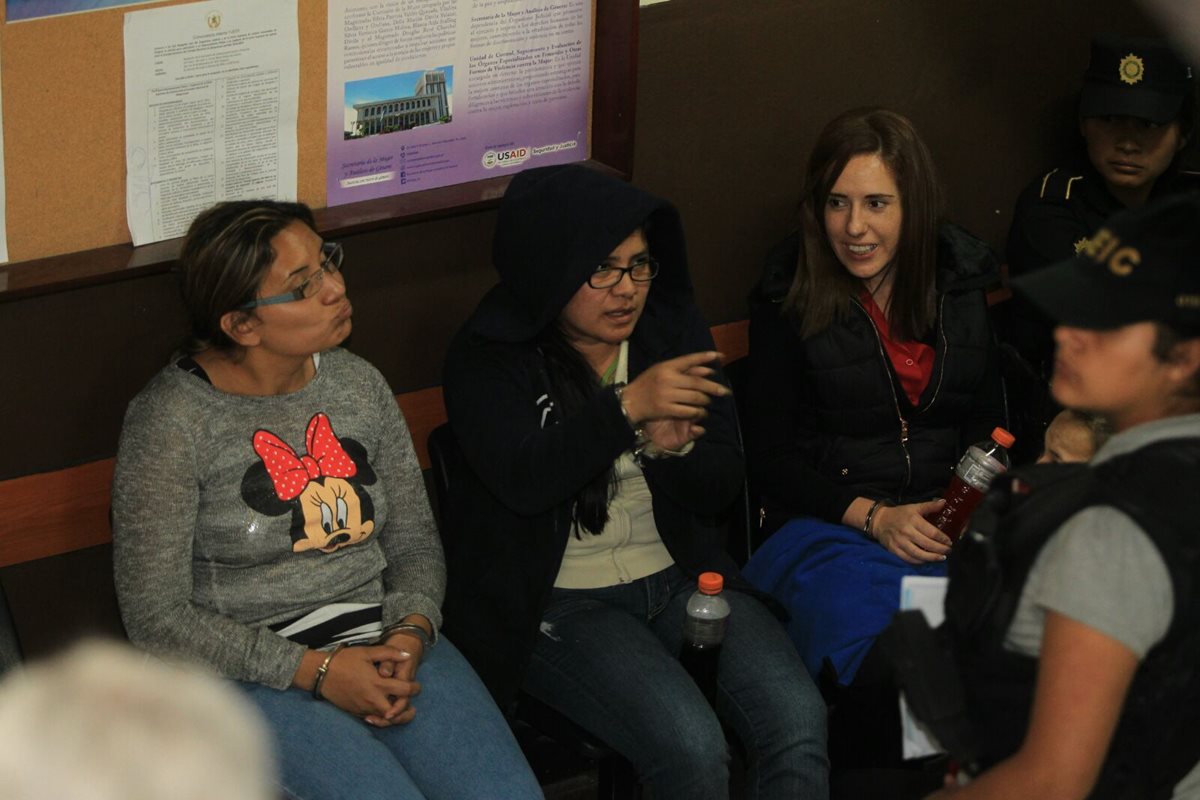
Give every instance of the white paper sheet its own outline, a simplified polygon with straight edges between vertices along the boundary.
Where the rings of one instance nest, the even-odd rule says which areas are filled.
[[[906,576],[902,579],[900,591],[900,610],[917,609],[922,611],[931,627],[937,627],[944,619],[944,600],[949,579],[942,577]],[[904,759],[914,759],[943,752],[942,748],[924,726],[911,715],[902,692],[899,700],[902,731],[902,755]]]
[[[197,213],[220,200],[263,198],[296,199],[297,167],[296,127],[299,79],[297,0],[263,0],[229,3],[213,1],[131,12],[125,15],[125,47],[127,218],[135,246],[181,236]]]

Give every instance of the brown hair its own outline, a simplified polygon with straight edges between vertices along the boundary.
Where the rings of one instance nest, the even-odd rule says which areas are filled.
[[[237,347],[221,328],[221,319],[227,313],[254,299],[264,276],[277,256],[270,242],[280,232],[296,221],[315,229],[315,221],[311,210],[305,204],[267,200],[221,202],[198,215],[189,228],[182,246],[179,261],[183,302],[190,319],[190,334],[181,349],[192,354],[211,348],[230,350]]]
[[[849,313],[852,300],[862,287],[861,281],[846,270],[830,247],[823,212],[830,193],[846,165],[854,156],[876,154],[888,166],[899,188],[902,218],[899,245],[893,268],[895,275],[890,304],[886,311],[895,336],[912,341],[923,336],[934,320],[937,232],[942,205],[942,193],[930,153],[910,121],[900,114],[878,107],[848,110],[830,122],[821,132],[809,158],[800,208],[803,243],[795,276],[783,306],[804,339],[813,336]]]
[[[1152,346],[1152,355],[1161,363],[1170,363],[1176,358],[1175,349],[1184,342],[1191,339],[1200,338],[1200,331],[1186,330],[1166,323],[1155,321],[1155,340]],[[1192,375],[1190,384],[1184,388],[1182,392],[1183,396],[1189,399],[1195,399],[1200,398],[1200,371]]]

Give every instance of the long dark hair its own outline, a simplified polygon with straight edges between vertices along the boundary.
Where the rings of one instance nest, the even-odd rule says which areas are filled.
[[[830,244],[823,216],[829,193],[849,161],[859,155],[878,155],[891,171],[899,190],[902,217],[900,239],[892,270],[895,276],[887,315],[893,334],[904,340],[919,340],[931,327],[935,313],[935,292],[937,231],[942,205],[942,192],[929,151],[908,118],[880,107],[849,110],[831,121],[820,133],[807,164],[800,210],[803,243],[795,276],[783,306],[804,339],[813,336],[850,313],[852,300],[863,286],[840,262]]]
[[[535,340],[542,356],[549,385],[549,390],[561,416],[565,417],[579,411],[601,387],[599,378],[581,353],[570,342],[556,319],[544,329]],[[581,531],[597,534],[602,532],[609,518],[608,506],[615,490],[613,466],[611,461],[575,494],[572,505],[572,526],[576,536],[581,538]]]
[[[562,417],[569,416],[583,407],[601,388],[601,381],[583,355],[570,341],[556,317],[534,339],[543,359],[549,391]],[[581,538],[582,530],[595,535],[601,533],[609,520],[608,506],[616,490],[615,470],[611,461],[576,492],[572,505],[572,526],[576,536]],[[652,216],[643,220],[632,233],[640,231],[648,245],[655,225]]]

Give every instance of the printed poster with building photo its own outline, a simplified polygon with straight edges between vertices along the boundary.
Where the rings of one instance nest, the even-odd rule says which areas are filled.
[[[329,0],[327,156],[327,204],[331,206],[477,180],[528,167],[584,160],[590,154],[588,125],[592,53],[593,0]]]
[[[37,18],[85,12],[120,6],[142,5],[152,0],[6,0],[6,21],[11,22]]]

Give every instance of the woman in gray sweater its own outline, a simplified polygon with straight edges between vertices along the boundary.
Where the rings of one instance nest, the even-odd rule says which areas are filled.
[[[497,707],[455,647],[437,636],[445,578],[442,552],[408,431],[385,379],[369,364],[338,347],[351,331],[352,310],[340,271],[342,248],[320,239],[307,206],[250,200],[221,204],[199,215],[190,228],[180,256],[184,299],[193,329],[186,355],[164,368],[130,404],[123,428],[113,489],[115,579],[122,613],[131,640],[147,650],[205,662],[238,684],[265,715],[276,734],[285,791],[303,798],[542,797],[538,786]]]

